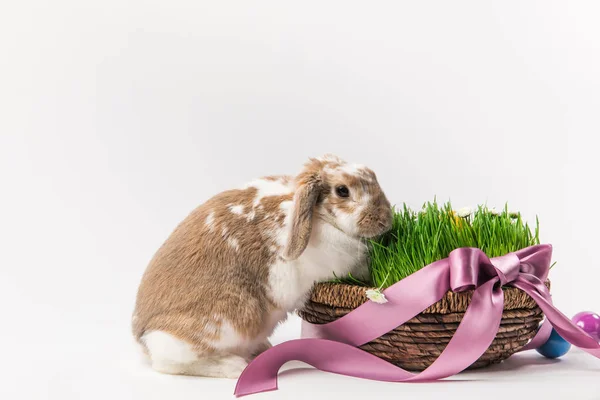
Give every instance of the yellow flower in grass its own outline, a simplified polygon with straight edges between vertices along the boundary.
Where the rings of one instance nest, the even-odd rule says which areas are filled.
[[[370,300],[376,303],[381,304],[387,303],[388,301],[385,296],[380,290],[381,289],[369,289],[367,290],[366,291],[366,297]]]
[[[453,221],[456,226],[461,227],[466,223],[465,220],[468,217],[472,214],[472,210],[468,207],[463,207],[465,208],[462,208],[457,211],[450,211],[450,215],[452,216]]]
[[[462,221],[463,220],[459,217],[458,216],[456,212],[452,210],[452,211],[449,212],[449,214],[452,218],[452,221],[457,225],[461,225]]]

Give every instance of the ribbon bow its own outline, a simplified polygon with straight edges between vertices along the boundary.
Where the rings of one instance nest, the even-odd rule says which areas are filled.
[[[324,325],[314,325],[303,321],[302,338],[281,343],[257,356],[242,373],[236,385],[235,395],[240,396],[277,389],[277,374],[282,365],[293,360],[305,362],[320,370],[356,377],[383,381],[404,382],[431,381],[448,377],[464,370],[476,361],[487,349],[495,338],[500,325],[504,304],[503,285],[516,287],[531,296],[546,316],[546,320],[534,338],[521,351],[536,348],[547,341],[552,329],[569,342],[600,359],[600,345],[591,337],[553,306],[549,292],[544,283],[547,279],[552,253],[552,245],[536,245],[503,256],[490,259],[478,248],[459,248],[450,253],[449,257],[431,264],[386,289],[384,293],[388,300],[386,304],[365,303],[343,317]],[[409,372],[357,348],[398,327],[444,297],[449,290],[456,292],[475,290],[472,299],[455,334],[439,357],[425,370],[417,374]]]

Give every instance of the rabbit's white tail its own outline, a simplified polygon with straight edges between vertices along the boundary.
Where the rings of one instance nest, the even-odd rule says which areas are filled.
[[[219,377],[237,379],[248,363],[243,357],[232,354],[215,354],[205,355],[199,354],[193,350],[191,345],[183,341],[168,333],[161,331],[153,331],[143,335],[142,339],[149,353],[153,369],[162,373],[178,375],[189,375],[213,377]]]

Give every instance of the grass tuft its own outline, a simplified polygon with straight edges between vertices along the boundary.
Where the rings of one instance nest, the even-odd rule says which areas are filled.
[[[435,201],[423,204],[423,208],[416,213],[405,205],[400,209],[394,208],[393,227],[389,232],[369,242],[369,268],[372,282],[367,284],[381,288],[386,288],[433,262],[447,257],[452,250],[462,247],[474,247],[479,248],[490,257],[500,256],[539,243],[539,222],[537,218],[534,234],[528,224],[523,221],[520,213],[509,212],[507,204],[500,213],[480,205],[472,213],[465,209],[454,211],[450,202],[440,205]],[[367,285],[353,277],[344,277],[335,281],[358,285]]]

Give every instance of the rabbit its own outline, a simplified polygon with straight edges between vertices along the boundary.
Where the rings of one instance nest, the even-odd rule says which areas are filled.
[[[353,273],[357,276],[368,279],[366,238],[374,237],[390,230],[392,223],[392,209],[373,171],[361,165],[347,163],[336,156],[328,154],[322,157],[309,159],[297,176],[268,176],[254,181],[241,188],[222,192],[198,207],[179,224],[150,261],[139,286],[132,322],[133,335],[151,362],[152,368],[161,373],[231,378],[237,378],[254,357],[271,347],[268,338],[278,324],[286,319],[288,314],[304,304],[314,283]]]

